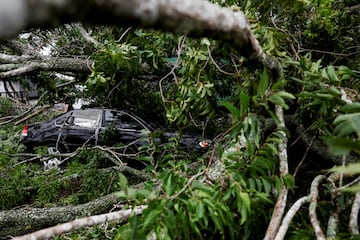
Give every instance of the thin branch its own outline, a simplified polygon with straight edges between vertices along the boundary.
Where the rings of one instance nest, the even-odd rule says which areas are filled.
[[[326,240],[325,235],[320,226],[320,223],[317,217],[316,209],[317,207],[317,201],[319,194],[319,186],[322,181],[326,180],[326,176],[322,175],[318,175],[314,180],[311,186],[310,192],[310,196],[311,200],[309,207],[309,212],[310,220],[314,230],[316,236],[318,240]]]
[[[91,216],[84,218],[78,219],[74,221],[61,224],[48,228],[37,231],[33,233],[18,237],[12,239],[16,240],[37,240],[48,239],[53,237],[59,235],[70,232],[87,227],[105,223],[110,222],[122,220],[126,220],[134,215],[139,215],[143,213],[144,209],[146,209],[148,205],[141,205],[135,207],[132,209],[122,210],[115,212],[108,213],[104,214]]]
[[[330,216],[328,221],[326,235],[327,239],[335,239],[336,237],[338,225],[339,219],[338,213],[338,209],[336,208],[337,209],[332,210],[334,209],[331,210]]]
[[[37,54],[37,52],[31,49],[27,46],[25,45],[21,42],[17,40],[6,40],[4,41],[0,41],[0,45],[1,44],[12,50],[18,54],[25,55],[32,55]]]
[[[30,58],[26,56],[20,56],[22,57],[15,56],[15,59],[7,59],[7,63],[23,63],[18,68],[3,72],[0,72],[0,78],[9,78],[27,74],[27,73],[35,71],[65,71],[84,72],[89,73],[90,71],[88,65],[92,63],[93,61],[89,59],[75,58],[50,57]],[[0,56],[4,61],[8,57]],[[30,65],[27,61],[31,60]]]
[[[336,189],[333,190],[338,192],[339,191],[345,190],[344,189],[349,187],[360,182],[360,177],[357,177],[357,178],[350,182]]]
[[[167,102],[163,92],[162,83],[168,76],[173,75],[174,81],[175,79],[176,84],[178,84],[177,77],[175,71],[179,66],[180,64],[181,53],[184,45],[185,44],[186,36],[182,36],[178,43],[177,55],[177,59],[170,72],[160,79],[159,84],[159,89],[162,100],[165,109],[166,108],[165,103],[166,102]]]
[[[96,47],[99,47],[100,45],[100,43],[91,36],[83,26],[81,23],[78,23],[74,25],[76,26],[76,27],[84,39],[88,42],[92,44]]]
[[[119,38],[119,39],[115,41],[117,42],[121,42],[121,41],[125,36],[132,28],[133,27],[130,27],[126,29]]]
[[[355,51],[356,52],[346,53],[348,54],[340,53],[332,52],[320,50],[312,49],[307,49],[301,48],[300,52],[314,52],[324,54],[339,56],[346,57],[353,55],[359,54]]]
[[[30,60],[33,59],[34,59],[34,57],[27,55],[18,56],[16,55],[12,55],[1,53],[0,54],[0,63],[11,63],[15,64],[20,63],[25,63]]]
[[[37,102],[26,111],[19,115],[11,119],[4,122],[2,122],[1,121],[0,126],[2,126],[17,120],[25,116],[33,110],[41,103],[43,98],[48,94],[48,91],[47,91],[43,93],[39,98]]]
[[[294,172],[293,176],[295,177],[300,169],[302,165],[306,159],[308,153],[312,146],[313,142],[316,137],[317,136],[313,136],[313,138],[312,138],[310,143],[309,143],[303,156],[302,159],[295,169]]]
[[[349,226],[350,230],[353,235],[359,235],[358,217],[359,213],[360,205],[360,192],[359,192],[355,195],[355,199],[354,199],[350,215],[350,219]]]
[[[278,197],[277,201],[275,205],[273,214],[264,238],[266,240],[270,240],[274,239],[278,230],[285,210],[287,199],[288,190],[284,182],[281,187],[281,191]],[[287,143],[288,139],[284,130],[286,128],[285,124],[283,108],[276,104],[276,115],[280,121],[278,125],[279,130],[281,135],[281,142],[278,146],[279,152],[279,170],[281,176],[285,176],[288,172],[288,166]]]
[[[194,180],[205,173],[205,171],[202,171],[197,174],[192,176],[188,181],[184,187],[175,194],[170,197],[170,199],[175,199],[179,196],[191,185]]]
[[[235,76],[239,76],[239,74],[237,73],[230,73],[225,71],[221,69],[213,58],[211,52],[209,45],[207,48],[208,50],[208,55],[211,61],[220,72],[226,75]]]
[[[276,235],[275,240],[283,240],[285,236],[289,226],[293,218],[300,208],[300,207],[306,203],[310,202],[310,196],[304,196],[296,201],[288,211],[284,218],[280,227]]]

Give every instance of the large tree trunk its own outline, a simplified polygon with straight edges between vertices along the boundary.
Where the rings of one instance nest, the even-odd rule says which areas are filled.
[[[0,212],[0,236],[13,235],[17,235],[37,230],[46,227],[55,225],[61,223],[68,222],[80,217],[84,217],[97,214],[109,212],[113,207],[121,201],[116,192],[111,194],[104,196],[84,204],[73,206],[69,206],[49,208],[33,208],[27,207]]]

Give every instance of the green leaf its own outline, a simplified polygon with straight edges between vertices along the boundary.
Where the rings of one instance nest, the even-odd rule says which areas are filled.
[[[164,185],[165,191],[168,195],[171,195],[173,192],[172,180],[172,176],[171,174],[169,175],[168,176]]]
[[[233,118],[239,118],[241,116],[240,111],[240,110],[233,105],[233,104],[228,101],[221,101],[220,104],[221,105],[225,107],[230,111],[233,116]]]
[[[349,103],[340,108],[341,111],[348,113],[355,113],[360,112],[360,103]]]
[[[240,94],[239,98],[240,96],[240,117],[246,116],[245,115],[246,113],[249,109],[250,101],[250,97],[247,95],[241,90]]]
[[[315,93],[315,96],[321,99],[327,100],[331,100],[335,97],[331,94],[325,93]]]
[[[148,226],[153,225],[156,221],[157,217],[161,214],[161,210],[157,209],[152,209],[152,210],[147,212],[149,213],[144,216],[145,218],[143,225],[143,229],[147,229]]]
[[[127,178],[121,173],[119,173],[119,184],[122,190],[126,191],[125,192],[127,191],[128,183]]]
[[[291,99],[295,99],[296,97],[292,94],[284,91],[280,91],[275,94],[278,95],[282,97],[283,98]]]
[[[329,147],[330,154],[331,153],[335,155],[346,155],[350,153],[352,151],[359,153],[360,153],[360,141],[358,140],[353,140],[346,138],[334,137],[330,137],[325,140]]]
[[[339,79],[335,71],[334,66],[331,65],[327,67],[327,74],[329,78],[329,80],[337,82],[339,81]]]
[[[264,178],[261,178],[261,179],[263,183],[265,193],[268,194],[272,191],[271,190],[272,187],[269,181]]]
[[[335,172],[343,174],[359,174],[360,172],[360,163],[352,163],[345,166],[334,167],[329,170],[331,172]]]
[[[287,187],[287,188],[292,189],[295,187],[295,180],[294,176],[291,175],[291,174],[287,174],[283,176],[283,178],[284,182]]]
[[[243,204],[246,208],[248,212],[250,212],[251,206],[251,201],[248,193],[244,192],[240,192],[239,194]]]
[[[246,207],[242,204],[242,206],[240,210],[241,216],[241,220],[240,225],[243,225],[246,221],[248,216],[248,212]]]
[[[203,45],[210,46],[210,40],[209,42],[208,38],[204,38],[201,40],[201,44]]]
[[[264,69],[261,76],[258,88],[257,95],[261,97],[264,96],[265,92],[269,85],[269,76],[266,70]]]
[[[340,190],[346,192],[351,192],[355,193],[360,192],[360,186],[358,185],[354,186],[348,187],[347,188]],[[358,173],[360,173],[359,171]]]
[[[287,104],[286,104],[284,99],[280,96],[275,94],[276,95],[272,95],[269,97],[269,101],[276,105],[278,105],[284,107],[284,109],[288,109],[289,108]]]
[[[336,127],[334,131],[335,135],[340,136],[340,137],[348,135],[352,133],[356,133],[358,138],[360,139],[360,112],[358,113],[354,113],[339,115],[334,121],[334,125],[335,123]]]
[[[340,96],[341,94],[340,89],[339,91],[336,87],[332,86],[328,88],[327,91],[331,94],[336,96]]]

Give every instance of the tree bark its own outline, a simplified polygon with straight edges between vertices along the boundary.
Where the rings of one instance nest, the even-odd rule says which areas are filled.
[[[8,39],[15,36],[23,30],[35,27],[53,27],[63,23],[74,21],[78,21],[86,23],[104,24],[120,26],[134,26],[146,28],[152,28],[176,33],[180,33],[195,37],[208,37],[230,43],[232,47],[237,50],[246,57],[255,59],[262,63],[274,73],[279,76],[282,73],[278,62],[273,58],[266,56],[252,32],[249,25],[246,17],[242,11],[234,12],[227,8],[223,8],[215,4],[202,0],[111,0],[107,1],[89,0],[80,0],[76,1],[64,0],[53,1],[37,0],[30,1],[16,0],[4,0],[0,2],[0,39]]]
[[[12,77],[24,75],[34,71],[50,71],[77,72],[81,72],[90,73],[93,61],[89,59],[73,58],[58,57],[36,56],[35,57],[29,56],[15,56],[0,54],[0,63],[11,64],[9,63],[16,64],[14,69],[6,69],[8,70],[0,73],[0,79],[10,78]]]
[[[34,208],[28,207],[0,212],[0,236],[13,235],[17,235],[36,230],[61,223],[72,221],[76,218],[99,214],[107,212],[121,201],[116,192],[111,194],[110,194],[91,201],[87,203],[75,206],[69,206],[49,208]]]

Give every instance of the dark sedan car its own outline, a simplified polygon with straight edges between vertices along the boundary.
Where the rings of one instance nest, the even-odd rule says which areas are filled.
[[[112,146],[117,143],[128,144],[135,142],[141,145],[141,139],[155,130],[140,118],[130,113],[124,111],[108,109],[86,109],[84,110],[73,110],[63,114],[51,120],[45,122],[25,125],[21,135],[20,141],[30,150],[37,146],[47,146],[56,148],[61,152],[67,152],[72,151],[86,144]],[[191,134],[185,134],[180,137],[180,145],[199,150],[205,149],[209,146],[210,141]],[[170,132],[163,132],[158,140],[161,142],[177,134]]]

